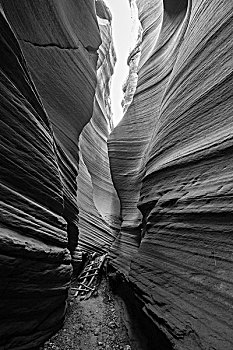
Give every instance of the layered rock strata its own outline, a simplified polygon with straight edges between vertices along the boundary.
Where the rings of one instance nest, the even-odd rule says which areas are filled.
[[[232,316],[233,302],[233,283],[231,251],[233,242],[231,235],[233,220],[231,199],[233,191],[232,180],[232,112],[232,33],[232,2],[206,1],[176,1],[151,0],[146,2],[137,0],[139,15],[143,30],[137,87],[133,101],[123,119],[114,130],[109,139],[109,151],[113,180],[122,204],[122,223],[120,235],[113,245],[111,255],[113,265],[127,276],[143,306],[143,310],[159,329],[164,332],[176,350],[203,349],[231,350],[233,346]]]
[[[138,306],[165,335],[174,349],[206,349],[229,350],[233,349],[232,316],[233,301],[232,248],[232,139],[232,116],[230,112],[232,101],[232,1],[180,0],[136,0],[142,29],[142,37],[129,59],[132,74],[126,86],[126,115],[109,137],[110,173],[106,141],[112,128],[109,98],[109,86],[115,58],[111,40],[111,15],[102,1],[96,1],[99,25],[96,18],[94,1],[40,1],[40,5],[28,0],[0,0],[0,43],[1,47],[0,70],[1,122],[0,235],[0,349],[30,349],[36,347],[61,326],[65,313],[67,292],[72,272],[71,260],[77,256],[78,224],[80,231],[79,250],[105,252],[111,246],[110,257],[112,265],[124,274],[132,288],[129,293],[130,303],[136,295]],[[120,197],[122,221],[121,230],[116,236],[120,209],[117,193]],[[96,55],[101,42],[99,27],[103,43]],[[91,122],[82,130],[92,116]]]
[[[139,22],[138,9],[136,4],[136,0],[130,1],[132,26],[131,29],[131,42],[130,53],[128,58],[127,63],[129,67],[129,72],[126,81],[123,86],[123,90],[124,94],[122,102],[121,102],[123,110],[123,114],[125,114],[128,108],[131,103],[134,96],[137,85],[138,77],[138,67],[140,59],[141,54],[142,28],[140,20]]]
[[[118,196],[112,183],[109,162],[107,144],[107,139],[113,128],[112,119],[110,97],[110,90],[111,78],[116,59],[112,38],[111,15],[108,9],[103,1],[96,1],[97,15],[102,43],[98,51],[99,56],[97,66],[97,85],[92,118],[82,131],[79,142],[80,152],[80,159],[78,181],[79,231],[79,249],[86,251],[95,251],[101,253],[108,251],[110,246],[115,238],[120,224],[119,218],[120,214],[120,208]]]
[[[77,244],[78,228],[77,184],[76,179],[78,168],[78,139],[83,127],[89,120],[92,114],[96,82],[97,50],[101,41],[95,11],[94,1],[40,1],[39,5],[32,1],[21,1],[2,0],[0,4],[0,39],[1,51],[0,66],[1,122],[0,133],[1,170],[0,189],[1,196],[0,245],[0,296],[0,348],[24,350],[36,347],[61,326],[65,314],[67,293],[72,272],[71,257]]]

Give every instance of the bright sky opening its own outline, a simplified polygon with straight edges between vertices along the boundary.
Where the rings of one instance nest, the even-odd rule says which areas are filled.
[[[123,98],[123,94],[122,87],[127,77],[129,72],[129,68],[127,64],[127,59],[129,55],[131,44],[131,35],[132,25],[131,12],[129,2],[129,0],[104,0],[106,4],[109,8],[112,14],[112,21],[113,41],[116,53],[117,59],[112,79],[111,92],[111,98],[113,117],[113,122],[115,127],[123,117],[123,112],[121,104]]]

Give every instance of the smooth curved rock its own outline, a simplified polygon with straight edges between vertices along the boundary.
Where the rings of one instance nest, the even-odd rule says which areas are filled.
[[[100,43],[100,37],[95,12],[94,1],[40,1],[40,6],[33,1],[2,1],[0,7],[0,34],[1,56],[0,60],[1,136],[0,146],[1,158],[1,170],[0,191],[1,195],[0,216],[0,296],[0,348],[24,350],[38,346],[62,325],[66,307],[66,300],[72,272],[71,257],[77,245],[78,233],[78,224],[77,187],[76,178],[78,170],[78,137],[83,127],[89,120],[92,114],[96,80],[97,49]]]
[[[121,255],[119,262],[125,270],[129,267],[131,255],[136,253],[141,240],[142,220],[142,216],[137,206],[139,200],[141,185],[146,159],[148,145],[156,127],[157,120],[160,108],[160,104],[173,66],[177,55],[182,35],[187,24],[188,14],[184,11],[173,16],[171,16],[164,11],[162,2],[158,0],[149,2],[145,4],[138,3],[139,17],[143,30],[141,48],[141,56],[138,68],[138,83],[133,102],[130,106],[126,114],[110,136],[109,143],[109,151],[111,167],[115,186],[119,194],[122,206],[122,219],[121,234],[115,243],[116,249],[116,253]]]
[[[132,26],[131,31],[131,43],[130,54],[128,58],[127,63],[129,67],[129,71],[127,79],[123,86],[124,97],[121,103],[122,105],[124,115],[127,110],[133,99],[136,90],[138,78],[138,67],[140,60],[141,54],[142,30],[141,22],[139,21],[138,10],[136,3],[136,0],[132,0],[134,1],[130,1]]]
[[[93,110],[93,115],[89,123],[82,131],[79,144],[80,150],[80,158],[78,182],[79,230],[79,248],[88,251],[95,251],[102,253],[108,251],[119,229],[120,206],[118,197],[112,182],[109,163],[107,144],[107,139],[111,130],[113,129],[110,99],[110,85],[116,58],[112,40],[111,16],[108,9],[103,1],[97,1],[97,13],[102,43],[98,51],[99,57],[97,65],[97,82],[96,93]]]
[[[153,0],[146,2],[138,0],[139,16],[143,29],[141,58],[139,63],[138,82],[134,99],[123,119],[109,137],[109,151],[113,180],[122,204],[122,226],[119,238],[112,247],[111,257],[113,265],[127,276],[143,306],[143,310],[167,336],[176,350],[203,349],[231,350],[233,346],[232,316],[233,300],[233,283],[231,249],[233,243],[231,233],[233,225],[232,204],[232,112],[232,35],[232,20],[233,6],[231,2],[207,1],[177,2],[175,7],[172,1]]]
[[[68,223],[69,245],[72,254],[77,244],[78,230],[78,210],[76,198],[77,186],[76,182],[78,162],[78,141],[80,133],[92,114],[96,80],[97,49],[101,41],[93,1],[88,3],[84,1],[78,2],[73,0],[65,1],[42,1],[39,7],[36,3],[27,0],[21,1],[3,1],[4,9],[18,37],[34,81],[39,92],[46,110],[49,115],[53,128],[59,152],[58,158],[64,189],[64,197],[65,203],[64,216]]]

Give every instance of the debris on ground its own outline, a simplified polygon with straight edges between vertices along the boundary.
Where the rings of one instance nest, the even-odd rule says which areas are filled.
[[[105,258],[95,259],[85,267],[85,269],[80,276],[88,276],[87,280],[81,278],[82,286],[83,284],[95,289],[95,293],[87,288],[83,291],[80,287],[80,278],[73,282],[68,301],[68,308],[64,327],[48,341],[44,345],[40,350],[131,350],[131,348],[127,330],[121,317],[120,311],[115,300],[105,277],[103,278],[96,290],[97,283],[94,278],[90,284],[91,278],[91,268],[101,268]]]

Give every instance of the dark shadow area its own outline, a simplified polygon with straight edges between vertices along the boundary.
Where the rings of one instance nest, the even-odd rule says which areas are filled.
[[[166,10],[169,13],[179,13],[183,11],[187,8],[188,4],[188,0],[176,0],[178,1],[170,0],[163,0],[165,12]]]
[[[143,311],[143,303],[136,297],[134,292],[129,282],[127,282],[121,274],[115,271],[112,267],[108,266],[108,273],[109,283],[113,293],[115,297],[122,314],[122,317],[125,323],[129,336],[132,348],[132,349],[137,350],[172,350],[173,348],[170,342],[162,331],[158,329],[154,323],[149,319]]]

